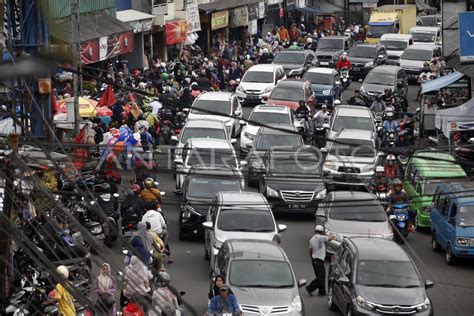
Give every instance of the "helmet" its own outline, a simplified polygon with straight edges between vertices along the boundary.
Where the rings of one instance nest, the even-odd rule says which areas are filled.
[[[69,271],[67,267],[63,265],[61,265],[56,268],[56,272],[62,277],[65,279],[68,279],[69,275]]]
[[[396,159],[394,155],[391,154],[386,157],[386,162],[389,164],[394,164]]]
[[[136,184],[133,184],[131,190],[135,193],[137,194],[140,193],[141,189],[140,185]]]
[[[159,272],[158,277],[160,282],[166,283],[170,283],[171,279],[170,275],[166,272]]]
[[[109,193],[111,189],[111,187],[108,183],[104,183],[100,185],[100,188],[103,193]]]
[[[124,191],[125,198],[126,197],[131,197],[135,195],[134,191],[132,189],[128,188]]]
[[[162,73],[161,75],[161,79],[166,80],[170,79],[169,78],[169,75],[166,73]]]
[[[382,166],[376,166],[375,168],[375,172],[378,173],[384,173],[385,171],[384,172],[384,167]]]
[[[147,178],[144,180],[144,184],[146,188],[150,188],[154,186],[154,182],[155,182],[153,178]]]
[[[166,63],[165,62],[161,62],[160,65],[163,69],[164,68],[166,67]]]
[[[343,62],[344,61],[347,59],[347,56],[343,54],[342,54],[340,58]]]
[[[310,37],[307,38],[307,43],[312,43],[312,38]]]
[[[393,119],[394,114],[392,113],[394,112],[389,112],[386,114],[387,118]]]
[[[315,228],[315,232],[324,232],[324,227],[321,225],[316,225]]]
[[[392,184],[394,187],[397,186],[402,186],[403,184],[401,180],[397,178],[393,180]]]
[[[267,48],[264,48],[263,50],[263,54],[264,52],[265,54],[269,52]]]
[[[334,101],[334,105],[340,105],[341,103],[341,101],[337,99],[337,100]]]

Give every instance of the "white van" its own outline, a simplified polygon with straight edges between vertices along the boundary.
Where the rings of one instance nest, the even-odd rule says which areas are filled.
[[[386,33],[381,36],[380,41],[385,47],[387,52],[388,57],[387,60],[387,64],[395,65],[399,65],[399,59],[402,54],[409,46],[413,44],[413,39],[411,35],[407,34]]]
[[[438,27],[431,27],[415,26],[410,29],[410,34],[412,35],[414,44],[435,45],[441,45],[441,29]]]

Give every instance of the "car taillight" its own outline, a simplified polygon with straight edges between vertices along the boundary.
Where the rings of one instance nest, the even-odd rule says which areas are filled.
[[[127,228],[132,229],[134,228],[134,224],[129,223],[127,226]]]

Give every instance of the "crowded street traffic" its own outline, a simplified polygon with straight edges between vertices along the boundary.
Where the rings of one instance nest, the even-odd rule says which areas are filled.
[[[216,2],[156,3],[121,1],[98,2],[94,8],[74,0],[67,1],[68,14],[54,5],[26,7],[22,0],[5,0],[6,33],[1,78],[6,92],[0,94],[0,315],[137,315],[205,315],[209,316],[252,315],[473,315],[474,311],[474,169],[474,104],[470,71],[463,33],[470,20],[459,12],[460,56],[446,55],[447,7],[435,1],[398,4],[381,1],[344,5],[345,11],[289,1],[247,1],[241,4]],[[470,14],[471,5],[455,9]],[[18,15],[21,37],[14,28]]]

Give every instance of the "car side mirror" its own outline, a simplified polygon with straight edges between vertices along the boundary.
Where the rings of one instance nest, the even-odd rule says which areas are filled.
[[[182,165],[183,163],[183,159],[179,158],[178,158],[174,160],[174,163],[178,165]]]
[[[239,123],[241,125],[247,125],[247,122],[243,120],[240,120]]]
[[[212,230],[213,228],[213,223],[211,222],[203,222],[202,225],[204,229],[207,229]]]
[[[307,280],[305,279],[300,279],[298,282],[298,287],[301,288],[307,284]]]
[[[287,225],[282,224],[278,224],[277,227],[278,227],[278,231],[279,233],[282,232],[286,231],[288,227],[287,226]]]
[[[349,283],[350,282],[348,277],[346,276],[342,276],[338,278],[337,277],[336,282],[337,282],[343,285],[348,285]]]
[[[383,59],[384,57],[384,55],[378,55],[377,58],[379,59]]]
[[[426,289],[433,288],[434,286],[434,282],[430,280],[425,280],[425,287]]]
[[[230,141],[232,145],[233,143],[233,145],[237,143],[237,140],[234,138],[233,137]]]
[[[235,117],[236,116],[240,116],[242,113],[242,112],[238,110],[234,112]]]
[[[323,148],[320,148],[321,153],[326,154],[328,151],[329,150],[325,147],[321,147]]]
[[[177,142],[178,141],[178,137],[176,135],[172,135],[171,138],[171,140]]]

